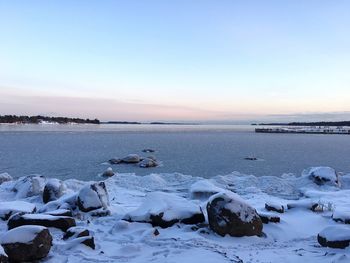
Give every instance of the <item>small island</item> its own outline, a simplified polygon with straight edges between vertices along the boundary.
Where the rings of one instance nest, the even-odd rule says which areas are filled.
[[[281,123],[261,123],[258,125],[264,126],[334,126],[339,127],[350,126],[350,121],[341,121],[331,122],[322,121],[318,122],[299,122]],[[251,125],[257,125],[256,123],[255,123]]]
[[[72,118],[66,117],[51,117],[38,115],[36,116],[28,116],[6,115],[0,115],[0,123],[23,124],[35,124],[46,123],[67,124],[71,123],[78,124],[100,124],[100,121],[97,119],[89,120],[91,119]]]

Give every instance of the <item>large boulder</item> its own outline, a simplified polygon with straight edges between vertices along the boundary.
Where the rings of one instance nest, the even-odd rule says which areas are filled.
[[[43,202],[46,203],[59,199],[62,195],[63,196],[65,190],[65,186],[63,182],[61,180],[55,179],[50,179],[46,184],[43,191]]]
[[[269,202],[265,203],[265,209],[268,211],[272,211],[280,213],[284,213],[284,206],[280,204],[273,202]]]
[[[46,182],[46,178],[44,176],[34,175],[29,175],[31,176],[27,176],[19,178],[15,184],[13,188],[13,191],[17,193],[16,196],[18,198],[24,198],[42,194]]]
[[[36,206],[33,204],[28,202],[22,201],[9,201],[5,202],[0,202],[0,218],[3,220],[7,220],[10,216],[19,212],[28,213],[34,213],[36,210]]]
[[[223,192],[212,196],[209,200],[207,206],[208,217],[209,223],[210,228],[219,235],[224,236],[228,234],[235,237],[261,235],[262,233],[263,225],[261,219],[256,210],[247,203],[239,196],[231,192]]]
[[[0,173],[0,185],[5,182],[11,181],[13,180],[12,176],[7,173]]]
[[[52,237],[49,232],[47,228],[40,226],[22,226],[11,230],[7,232],[2,236],[1,243],[8,257],[11,262],[31,262],[45,258],[48,254],[51,248],[52,244]]]
[[[44,214],[29,214],[17,213],[9,218],[8,223],[8,229],[12,229],[20,226],[27,225],[37,225],[47,227],[52,227],[57,228],[63,231],[66,231],[67,229],[76,225],[74,218],[66,216],[55,216]]]
[[[205,218],[201,209],[200,206],[186,199],[173,194],[166,193],[162,192],[152,192],[147,195],[144,201],[139,208],[125,215],[124,220],[131,222],[140,222],[149,223],[153,225],[154,227],[157,226],[164,228],[170,227],[176,223],[193,224],[201,223],[205,221]]]
[[[339,186],[340,184],[339,177],[337,173],[334,168],[328,167],[312,167],[305,171],[303,172],[315,183],[319,185],[330,184],[328,185]]]
[[[77,199],[77,203],[80,210],[84,212],[89,212],[93,210],[100,209],[100,208],[107,209],[109,205],[109,199],[107,190],[104,182],[99,182],[95,183],[89,184],[85,186],[79,191]]]
[[[348,247],[350,244],[350,228],[346,226],[340,225],[338,226],[330,226],[321,231],[318,235],[318,242],[319,242],[321,246],[335,248],[340,248],[342,249]]]
[[[120,162],[127,163],[139,163],[141,161],[141,157],[139,155],[135,154],[130,154],[128,155],[120,160],[122,161]]]

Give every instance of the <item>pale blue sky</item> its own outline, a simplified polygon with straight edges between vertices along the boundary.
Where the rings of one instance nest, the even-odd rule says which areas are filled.
[[[72,115],[110,119],[154,120],[158,119],[181,120],[220,120],[261,118],[266,115],[336,113],[350,111],[350,1],[297,0],[283,1],[198,1],[140,1],[62,1],[0,0],[0,113]]]

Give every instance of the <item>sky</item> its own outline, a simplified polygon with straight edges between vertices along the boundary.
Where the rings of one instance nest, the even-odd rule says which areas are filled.
[[[147,1],[137,0],[72,1],[68,0],[37,1],[33,0],[0,0],[0,115],[9,114],[72,116],[110,120],[150,121],[159,120],[206,121],[290,120],[332,120],[350,118],[350,1],[332,0],[268,0],[264,1],[206,0]]]

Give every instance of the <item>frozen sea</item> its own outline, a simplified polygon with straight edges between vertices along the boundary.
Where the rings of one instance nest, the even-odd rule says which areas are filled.
[[[256,176],[279,176],[285,173],[300,175],[304,168],[315,166],[329,166],[346,173],[350,173],[350,136],[344,135],[275,134],[258,134],[254,132],[254,126],[228,125],[77,125],[8,125],[0,124],[0,173],[6,172],[15,177],[32,174],[38,174],[63,179],[75,178],[82,180],[98,180],[97,176],[109,166],[106,161],[114,157],[123,157],[128,154],[135,153],[144,156],[149,156],[141,151],[146,148],[153,148],[156,152],[152,154],[161,162],[161,166],[156,168],[140,168],[135,165],[116,165],[112,166],[116,172],[143,175],[154,173],[178,173],[209,178],[219,175],[225,175],[235,171]],[[258,157],[259,161],[250,161],[243,159],[248,156]]]

